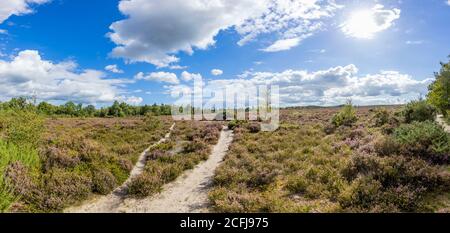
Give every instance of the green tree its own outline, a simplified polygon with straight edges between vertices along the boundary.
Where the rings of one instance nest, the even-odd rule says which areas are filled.
[[[436,79],[429,87],[429,92],[427,96],[427,101],[433,105],[437,108],[447,117],[447,112],[450,108],[450,62],[446,63],[441,63],[441,70],[435,74]]]
[[[94,116],[96,112],[96,110],[95,106],[91,105],[89,105],[83,109],[84,115],[90,117]]]
[[[47,115],[51,115],[55,113],[56,111],[56,107],[53,105],[44,101],[40,103],[39,103],[37,107],[39,113],[45,114]]]

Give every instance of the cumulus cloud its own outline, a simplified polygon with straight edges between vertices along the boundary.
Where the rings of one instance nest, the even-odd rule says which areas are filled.
[[[124,71],[118,68],[119,67],[115,64],[113,65],[109,65],[105,67],[105,70],[109,71],[109,72],[121,74],[125,72]]]
[[[103,72],[95,70],[83,70],[79,71],[76,63],[72,61],[66,62],[56,63],[42,59],[38,51],[30,50],[22,51],[10,60],[0,60],[0,99],[7,100],[14,97],[27,96],[36,96],[39,100],[54,101],[67,101],[69,100],[81,103],[108,103],[120,99],[127,99],[126,93],[121,88],[130,81],[118,79],[108,79]]]
[[[224,72],[222,70],[218,69],[213,69],[211,72],[211,74],[215,76],[219,76],[223,74]]]
[[[156,81],[158,82],[173,84],[178,84],[179,82],[177,75],[173,73],[167,72],[153,72],[146,75],[142,72],[139,72],[135,77],[136,80]]]
[[[364,10],[355,12],[350,16],[348,20],[341,25],[341,29],[347,36],[351,37],[368,39],[372,38],[377,33],[385,30],[391,27],[395,21],[400,18],[401,10],[396,8],[392,9],[384,9],[384,6],[380,4],[376,4],[372,9],[368,10]]]
[[[241,78],[217,80],[211,80],[205,84],[205,93],[221,92],[223,87],[229,88],[236,93],[244,93],[253,87],[260,85],[277,85],[280,89],[280,101],[282,106],[315,105],[320,105],[329,106],[342,104],[351,99],[357,104],[363,105],[378,104],[395,104],[404,103],[426,93],[428,85],[433,81],[429,79],[419,81],[414,79],[409,75],[400,73],[396,71],[381,71],[375,74],[360,76],[358,69],[355,65],[351,64],[350,65],[333,67],[329,69],[310,72],[303,70],[288,70],[276,73],[270,72],[247,72],[245,79]],[[175,86],[169,86],[170,93],[188,93],[193,90],[184,85],[177,85]]]
[[[202,77],[202,75],[193,73],[190,73],[186,71],[183,71],[181,75],[181,78],[185,81],[189,81],[197,79],[201,79]]]
[[[234,29],[243,37],[238,44],[243,45],[263,34],[277,32],[283,40],[296,38],[300,40],[320,29],[322,25],[320,20],[333,15],[334,11],[340,7],[331,0],[217,0],[212,1],[196,0],[168,0],[164,1],[144,0],[120,0],[119,9],[127,18],[114,23],[109,27],[112,31],[109,35],[110,39],[118,46],[112,50],[111,56],[124,58],[129,62],[145,62],[153,64],[158,67],[167,67],[179,61],[177,53],[181,51],[191,54],[197,49],[206,49],[215,43],[215,37],[221,30]]]
[[[124,102],[131,105],[138,105],[142,103],[143,102],[143,98],[141,97],[132,96],[128,97],[124,96],[121,96],[116,99],[116,100],[120,102]]]
[[[450,0],[448,0],[447,2],[447,6],[448,4],[450,7]]]
[[[21,15],[33,13],[33,9],[31,8],[33,4],[42,4],[52,1],[50,0],[4,0],[0,1],[0,24],[2,23],[11,16],[14,15]]]

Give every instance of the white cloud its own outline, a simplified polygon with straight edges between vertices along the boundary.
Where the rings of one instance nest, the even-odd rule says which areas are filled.
[[[174,65],[170,65],[172,66],[169,66],[169,69],[175,70],[179,70],[186,69],[189,67],[187,66]]]
[[[188,71],[183,71],[181,75],[181,78],[185,81],[189,81],[197,79],[201,79],[203,77],[199,74],[197,74],[186,72]]]
[[[222,70],[218,69],[213,69],[212,71],[211,69],[211,74],[215,76],[219,76],[223,74],[224,72]]]
[[[353,12],[349,17],[347,21],[340,26],[342,31],[348,36],[358,38],[369,39],[373,38],[376,33],[383,31],[391,27],[395,21],[400,18],[401,10],[396,8],[392,9],[384,9],[384,5],[376,4],[372,9]]]
[[[134,96],[127,97],[123,96],[121,96],[116,99],[120,102],[124,102],[131,105],[138,105],[142,103],[143,102],[143,98]]]
[[[303,39],[306,35],[310,35],[322,27],[320,20],[331,16],[338,7],[333,0],[218,0],[211,1],[199,0],[169,0],[163,1],[133,0],[120,0],[119,9],[127,18],[114,23],[109,27],[112,31],[109,35],[110,39],[118,46],[110,53],[114,57],[120,57],[125,59],[129,62],[145,62],[153,64],[158,67],[167,67],[179,61],[177,53],[181,51],[191,54],[197,49],[206,49],[215,43],[215,37],[221,30],[234,29],[243,37],[238,44],[243,45],[255,39],[261,34],[265,34],[277,32],[283,40],[297,38]]]
[[[153,72],[149,74],[145,75],[142,71],[135,76],[136,81],[137,80],[155,81],[160,82],[173,84],[177,84],[180,82],[179,81],[176,74],[168,72]]]
[[[283,106],[312,105],[323,105],[327,106],[343,104],[350,98],[358,105],[383,104],[395,104],[404,103],[426,93],[428,85],[431,83],[431,79],[423,80],[419,81],[414,79],[409,75],[400,73],[396,71],[381,71],[376,74],[361,76],[358,75],[358,68],[353,64],[345,66],[340,66],[314,72],[309,72],[305,70],[287,70],[279,73],[265,72],[247,72],[245,79],[241,78],[217,80],[211,80],[205,84],[205,93],[210,93],[215,92],[220,93],[223,87],[227,87],[238,93],[244,93],[252,87],[259,85],[276,85],[280,87],[280,101]],[[179,93],[189,93],[192,89],[184,85],[176,85],[168,87],[173,96],[177,97]]]
[[[448,0],[447,2],[447,6],[448,4],[450,7],[450,0]]]
[[[113,65],[109,65],[105,67],[105,70],[109,71],[113,73],[117,73],[120,74],[124,73],[124,71],[118,68],[119,67],[115,64]]]
[[[407,40],[409,41],[404,42],[408,45],[419,45],[424,43],[425,42],[421,40],[411,41]]]
[[[2,23],[12,15],[16,15],[20,16],[21,15],[33,13],[33,9],[30,7],[34,4],[42,4],[52,1],[50,0],[3,0],[1,1],[0,2],[0,24]]]
[[[280,51],[289,50],[294,47],[298,46],[298,45],[300,42],[300,38],[293,38],[291,39],[285,39],[279,40],[274,43],[268,47],[264,49],[262,49],[262,51],[269,52],[276,52]]]
[[[126,94],[121,88],[130,81],[115,79],[108,79],[103,72],[95,70],[85,70],[79,71],[76,63],[71,61],[67,62],[56,63],[42,59],[38,51],[30,50],[21,51],[21,52],[10,60],[0,60],[0,99],[7,100],[14,97],[27,96],[36,96],[38,100],[55,101],[67,101],[69,100],[81,103],[108,103],[119,99],[128,98],[122,95]]]

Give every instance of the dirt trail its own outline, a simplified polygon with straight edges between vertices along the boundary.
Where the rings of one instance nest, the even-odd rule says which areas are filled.
[[[81,206],[69,208],[64,212],[73,213],[195,213],[208,212],[208,200],[207,193],[212,181],[212,178],[216,169],[222,161],[233,139],[233,131],[224,128],[221,133],[218,143],[214,147],[208,160],[198,165],[192,170],[186,172],[175,181],[164,186],[162,193],[156,195],[145,199],[135,199],[127,196],[126,192],[127,186],[132,179],[142,173],[144,169],[146,161],[146,154],[151,147],[141,154],[138,162],[130,175],[130,177],[122,186],[118,188],[111,194],[89,202]],[[170,132],[165,138],[156,144],[157,145],[166,141],[170,136]],[[170,130],[173,130],[174,124]]]
[[[175,126],[175,122],[170,128],[168,133],[162,139],[145,150],[139,157],[137,162],[131,172],[129,177],[121,186],[117,188],[110,194],[102,197],[98,199],[91,200],[81,206],[73,207],[66,209],[65,212],[72,213],[103,213],[114,212],[117,208],[123,201],[126,195],[127,188],[132,179],[140,175],[144,170],[147,159],[147,154],[150,149],[158,145],[167,141],[170,137]]]
[[[448,125],[442,115],[441,115],[437,116],[437,117],[436,121],[444,127],[445,131],[448,131],[446,132],[450,133],[450,125]]]
[[[118,212],[133,213],[197,213],[208,212],[208,201],[207,192],[212,182],[212,178],[216,169],[222,161],[233,139],[233,131],[224,128],[221,133],[218,144],[214,146],[213,150],[208,160],[198,165],[192,170],[188,171],[174,182],[168,184],[163,187],[163,192],[152,197],[144,199],[128,199],[118,208]]]

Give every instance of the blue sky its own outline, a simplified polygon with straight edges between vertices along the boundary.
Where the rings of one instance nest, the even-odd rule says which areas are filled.
[[[0,101],[19,96],[35,96],[39,99],[57,103],[71,100],[83,103],[108,104],[115,100],[136,104],[170,103],[176,100],[171,96],[182,90],[189,90],[194,77],[202,77],[212,89],[221,85],[229,85],[239,91],[253,84],[267,83],[280,86],[280,97],[283,105],[336,105],[351,99],[358,104],[371,104],[402,103],[425,94],[434,72],[439,70],[439,61],[446,61],[450,51],[450,3],[445,0],[360,1],[328,0],[217,0],[213,1],[149,0],[108,1],[68,0],[11,0],[0,4]]]

